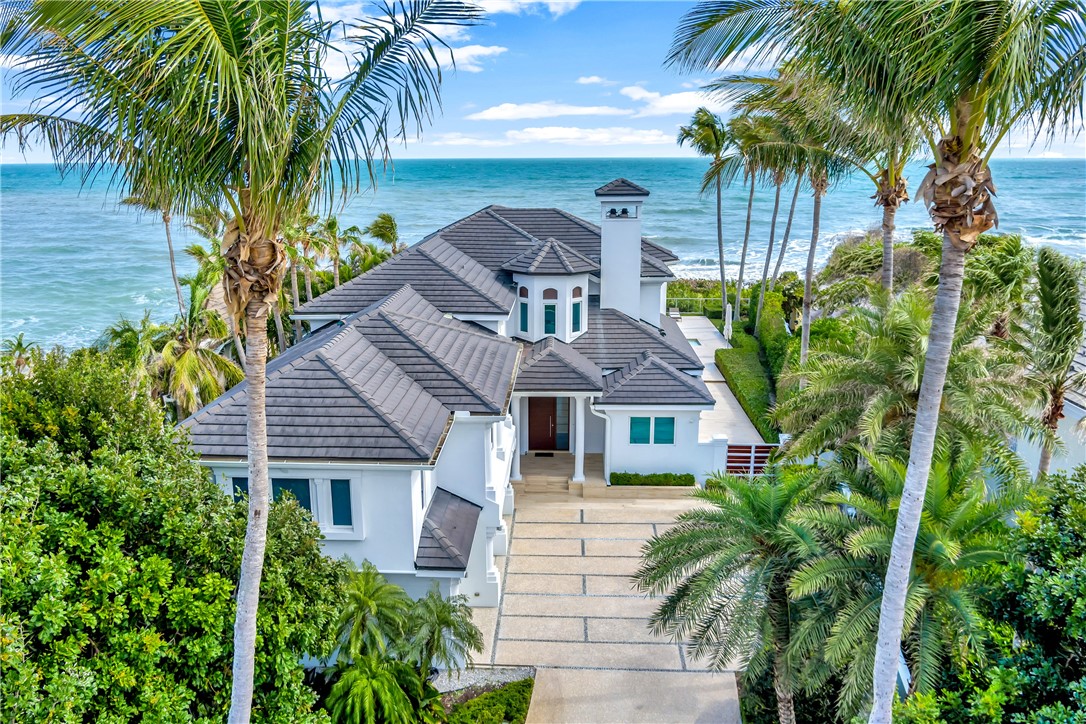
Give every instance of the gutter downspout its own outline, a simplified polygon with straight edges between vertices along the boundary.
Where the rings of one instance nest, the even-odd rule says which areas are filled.
[[[588,398],[588,410],[594,415],[604,420],[605,424],[604,477],[605,482],[610,485],[609,481],[611,461],[611,420],[609,416],[606,412],[598,412],[595,408],[594,398]]]

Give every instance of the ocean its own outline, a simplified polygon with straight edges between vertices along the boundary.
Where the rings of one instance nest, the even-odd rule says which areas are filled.
[[[119,197],[102,182],[82,190],[75,176],[62,180],[51,165],[0,165],[0,339],[24,332],[27,340],[45,346],[75,347],[90,344],[105,328],[123,316],[137,320],[147,309],[156,320],[168,320],[176,311],[163,228],[158,216],[118,205]],[[700,179],[706,165],[702,159],[477,159],[473,160],[406,160],[396,163],[376,189],[354,197],[339,213],[342,225],[366,225],[378,212],[393,212],[400,226],[401,240],[410,243],[487,205],[556,206],[595,222],[599,212],[593,189],[617,177],[625,177],[651,190],[643,209],[644,234],[673,250],[681,259],[673,267],[678,276],[711,277],[717,274],[714,199],[699,196]],[[1020,233],[1033,245],[1050,245],[1067,254],[1086,258],[1086,160],[1014,160],[992,161],[1002,232]],[[881,223],[881,211],[871,205],[872,184],[860,174],[834,187],[823,201],[818,260],[823,262],[838,239]],[[725,192],[725,260],[730,277],[737,273],[746,208],[746,191],[736,185]],[[756,191],[746,278],[760,275],[769,232],[774,190],[767,188]],[[805,265],[811,226],[811,194],[801,191],[784,268],[799,270]],[[897,213],[898,234],[905,239],[913,228],[931,228],[923,205],[908,203]],[[174,237],[182,275],[195,266],[180,250],[199,238],[175,219]],[[792,188],[785,186],[777,235],[779,244]],[[907,173],[913,189],[926,171],[919,163]]]

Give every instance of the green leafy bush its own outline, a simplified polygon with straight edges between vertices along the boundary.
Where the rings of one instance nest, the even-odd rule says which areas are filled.
[[[506,722],[513,724],[523,724],[526,718],[531,700],[534,683],[534,679],[528,678],[508,684],[500,688],[454,706],[448,717],[448,724],[502,724]]]
[[[59,351],[35,356],[29,376],[5,366],[0,372],[0,477],[0,513],[4,522],[0,532],[0,679],[6,717],[14,721],[223,721],[229,705],[235,585],[246,529],[246,506],[235,503],[214,484],[144,390],[113,357],[87,351],[68,356]],[[322,555],[319,531],[307,512],[291,502],[271,506],[259,615],[253,711],[269,721],[320,721],[325,714],[312,712],[316,696],[303,682],[302,655],[327,655],[335,643],[343,565]]]
[[[610,484],[615,485],[644,486],[696,486],[696,480],[694,475],[686,473],[660,473],[644,474],[625,472],[613,472],[610,476]]]
[[[771,404],[770,397],[772,386],[769,374],[760,358],[760,349],[757,340],[739,331],[735,331],[731,340],[732,349],[718,349],[715,354],[715,360],[729,387],[756,428],[767,442],[779,442],[779,434],[769,421],[768,414]]]
[[[788,345],[791,339],[785,321],[782,305],[783,298],[781,294],[776,292],[767,292],[764,302],[762,314],[758,324],[759,340],[764,348],[771,375],[774,381],[778,379],[785,363]]]

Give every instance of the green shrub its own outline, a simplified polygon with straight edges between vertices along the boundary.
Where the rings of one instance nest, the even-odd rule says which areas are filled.
[[[687,473],[660,473],[644,474],[625,472],[613,472],[610,476],[610,484],[615,485],[646,486],[696,486],[695,476]]]
[[[757,340],[739,331],[735,331],[731,341],[732,349],[718,349],[715,354],[716,363],[733,393],[757,430],[767,442],[779,442],[779,434],[769,421],[768,414],[771,403],[770,398],[772,387],[770,376],[760,358],[760,348]]]
[[[8,721],[222,721],[229,705],[236,581],[245,537],[247,505],[235,502],[216,486],[143,388],[109,356],[80,352],[69,357],[59,351],[35,357],[29,377],[4,366],[0,378],[0,479],[0,581],[0,685]],[[320,721],[313,691],[305,685],[300,660],[305,653],[326,656],[335,645],[344,565],[322,554],[319,531],[309,514],[292,501],[271,506],[257,629],[254,709],[266,721]]]
[[[507,684],[500,688],[454,706],[448,717],[448,724],[502,724],[506,722],[513,724],[524,724],[531,700],[534,680],[529,678]]]
[[[786,359],[788,345],[791,339],[786,325],[782,306],[783,298],[781,294],[776,292],[767,292],[764,302],[762,314],[758,324],[759,340],[764,348],[771,375],[774,381],[778,379]]]

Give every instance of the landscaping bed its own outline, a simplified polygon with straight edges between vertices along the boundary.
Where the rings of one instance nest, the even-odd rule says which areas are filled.
[[[625,472],[613,472],[610,476],[610,484],[616,486],[646,486],[669,487],[692,487],[696,485],[696,480],[694,474],[662,473],[644,474]]]
[[[535,680],[531,676],[507,683],[498,682],[477,684],[461,690],[445,693],[442,698],[441,702],[447,713],[448,724],[519,724],[524,724],[530,704]]]

